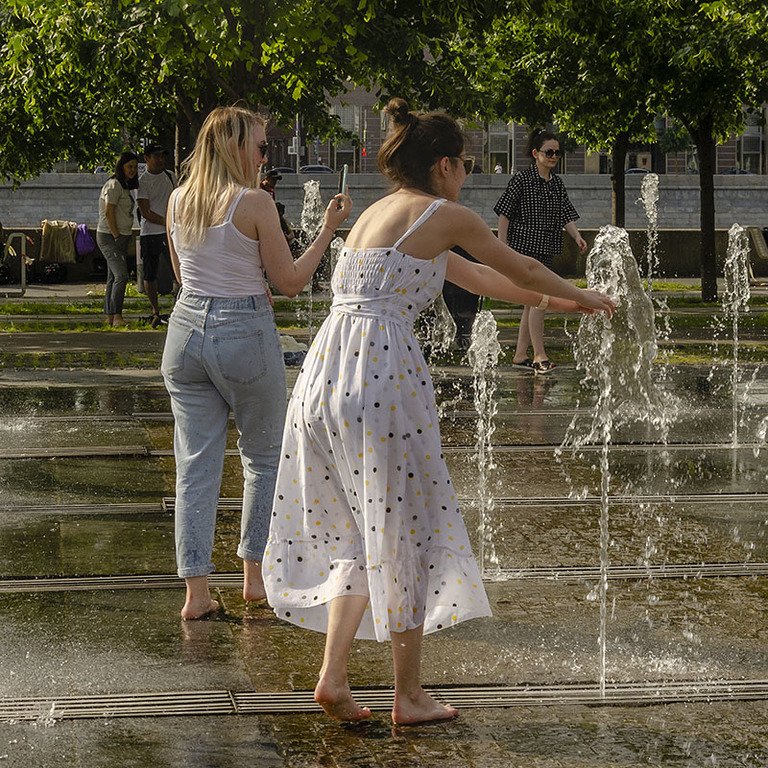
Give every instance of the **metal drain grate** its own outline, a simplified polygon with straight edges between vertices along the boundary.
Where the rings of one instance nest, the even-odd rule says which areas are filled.
[[[144,575],[115,575],[18,579],[0,580],[0,593],[19,593],[140,589],[161,589],[184,587],[184,580],[172,574],[148,574]],[[670,564],[653,566],[615,565],[608,570],[608,580],[681,579],[737,577],[756,577],[768,575],[768,563],[764,562],[744,563],[710,563]],[[569,567],[546,567],[485,571],[485,582],[504,582],[524,580],[575,581],[599,579],[601,575],[599,566],[573,566]],[[242,573],[215,573],[210,575],[209,584],[215,588],[239,588],[242,584]]]
[[[56,458],[62,458],[75,457],[79,458],[88,457],[119,456],[148,456],[152,454],[146,446],[100,446],[78,447],[59,447],[0,450],[0,459]]]
[[[611,505],[663,504],[669,503],[690,504],[706,503],[719,505],[723,504],[768,502],[768,493],[745,493],[678,494],[638,495],[620,495],[608,497]],[[494,497],[497,507],[545,506],[552,507],[566,507],[595,505],[603,502],[599,496],[586,496],[581,498],[565,497]],[[240,511],[242,507],[242,498],[220,498],[218,502],[218,512]],[[162,505],[165,510],[173,512],[175,508],[175,497],[162,497]],[[463,496],[459,498],[459,504],[470,507],[477,502],[476,498]]]
[[[25,720],[46,721],[78,719],[173,716],[316,713],[320,711],[310,690],[279,692],[235,692],[222,691],[181,691],[51,698],[0,699],[0,722]],[[659,681],[607,683],[604,698],[594,683],[572,683],[544,685],[498,686],[449,686],[426,689],[438,700],[462,708],[499,708],[566,705],[611,706],[641,706],[679,703],[768,700],[768,680],[698,680],[694,681]],[[392,708],[393,692],[390,688],[352,689],[356,702],[377,711],[386,711]]]
[[[11,515],[31,515],[38,514],[55,516],[66,515],[131,515],[135,514],[168,515],[168,509],[159,503],[107,503],[103,504],[73,504],[51,505],[25,505],[0,507],[0,513]]]

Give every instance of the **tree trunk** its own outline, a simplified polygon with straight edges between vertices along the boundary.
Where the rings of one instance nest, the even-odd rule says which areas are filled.
[[[717,301],[717,273],[715,243],[715,222],[714,177],[716,162],[716,145],[713,133],[713,123],[711,114],[703,117],[696,129],[694,136],[698,152],[700,184],[700,256],[702,301]]]
[[[626,158],[629,142],[629,133],[623,132],[618,135],[612,149],[612,173],[611,177],[612,187],[612,223],[617,227],[625,227],[625,206],[626,202],[625,185],[625,168]]]

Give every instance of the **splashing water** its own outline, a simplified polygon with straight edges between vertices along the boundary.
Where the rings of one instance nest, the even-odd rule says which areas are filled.
[[[493,529],[491,525],[491,515],[495,506],[492,480],[496,465],[493,454],[492,438],[495,431],[497,376],[498,359],[501,353],[496,322],[492,312],[483,310],[477,313],[472,330],[471,341],[467,354],[473,371],[475,408],[477,412],[476,453],[478,476],[477,500],[479,513],[479,561],[482,574],[486,574],[485,564],[487,559],[492,567],[491,575],[499,573],[499,561],[495,551]]]
[[[615,430],[628,424],[644,423],[657,432],[662,442],[667,443],[672,412],[665,397],[656,390],[652,367],[657,351],[653,305],[643,288],[626,231],[611,225],[601,229],[587,258],[586,270],[588,286],[606,293],[614,299],[618,308],[612,319],[601,313],[582,318],[575,340],[574,351],[577,368],[583,372],[582,387],[596,396],[596,403],[589,416],[577,414],[567,429],[565,438],[556,455],[569,448],[574,454],[588,444],[601,444],[600,456],[600,585],[599,679],[601,696],[605,696],[608,605],[609,537],[609,503],[611,480],[609,449]]]
[[[319,181],[315,180],[309,180],[303,184],[304,190],[304,200],[300,220],[300,229],[299,238],[303,251],[315,240],[323,225],[325,207],[322,200]],[[313,336],[313,279],[307,285],[307,303],[306,308],[298,307],[296,312],[299,323],[306,323],[310,344]]]
[[[643,205],[647,220],[646,269],[647,291],[650,297],[653,293],[653,278],[658,270],[658,258],[657,254],[658,238],[658,212],[659,190],[659,176],[652,172],[644,177],[641,186],[641,196],[640,201]]]
[[[307,245],[314,241],[321,229],[323,224],[325,205],[324,207],[320,191],[320,183],[316,180],[309,180],[303,184],[304,192],[304,200],[300,220],[300,226]]]
[[[733,415],[732,438],[732,447],[736,448],[738,444],[739,406],[738,388],[739,384],[739,319],[741,314],[749,311],[750,290],[749,279],[749,244],[747,234],[743,227],[736,223],[730,229],[724,268],[725,282],[726,286],[722,300],[723,313],[726,323],[731,320],[732,336],[732,353],[731,384]]]

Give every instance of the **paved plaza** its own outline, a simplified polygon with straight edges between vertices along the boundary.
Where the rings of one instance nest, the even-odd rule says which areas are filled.
[[[375,709],[372,721],[352,727],[331,722],[310,701],[325,638],[280,622],[268,608],[243,603],[236,550],[241,484],[234,426],[230,430],[214,554],[217,570],[213,584],[224,609],[213,621],[181,622],[178,613],[184,598],[173,557],[173,427],[168,400],[156,367],[83,366],[103,353],[154,361],[162,349],[163,332],[63,332],[0,333],[5,360],[65,351],[79,364],[0,369],[0,608],[4,639],[0,670],[0,766],[161,767],[297,766],[488,768],[676,766],[765,766],[768,762],[768,636],[765,623],[768,577],[768,477],[755,428],[768,414],[768,380],[749,366],[739,446],[732,445],[732,397],[727,370],[703,365],[670,366],[666,376],[679,408],[666,447],[638,428],[616,435],[610,459],[612,472],[605,698],[599,692],[599,469],[596,450],[554,456],[576,412],[589,412],[575,367],[564,363],[548,378],[502,367],[497,378],[492,509],[479,514],[471,372],[463,365],[437,365],[432,372],[445,413],[441,424],[446,456],[470,530],[491,532],[482,546],[492,616],[426,637],[423,680],[439,696],[462,709],[458,722],[394,729],[389,719],[391,668],[388,645],[360,641],[354,647],[350,673],[357,696]],[[25,300],[76,299],[87,287],[33,287]]]

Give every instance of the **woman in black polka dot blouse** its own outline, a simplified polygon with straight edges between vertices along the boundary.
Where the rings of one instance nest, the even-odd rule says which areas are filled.
[[[562,180],[553,172],[561,155],[559,139],[549,131],[538,129],[532,133],[528,150],[534,160],[530,168],[514,175],[493,211],[499,216],[498,237],[512,248],[536,259],[551,269],[554,257],[561,253],[563,228],[574,239],[581,253],[586,252],[587,246],[576,225],[578,214],[569,199]],[[543,374],[549,373],[555,366],[548,358],[544,344],[544,310],[526,305],[522,314],[513,364]],[[533,345],[533,360],[528,355],[528,348]]]
[[[464,156],[464,137],[454,119],[439,113],[417,116],[398,98],[387,107],[393,129],[379,152],[379,166],[397,188],[361,214],[341,251],[332,279],[334,297],[330,312],[314,340],[296,382],[288,408],[269,539],[262,566],[268,599],[278,616],[298,626],[327,633],[325,655],[314,697],[331,717],[357,721],[372,714],[353,700],[347,676],[347,662],[354,637],[391,641],[396,685],[392,718],[395,724],[454,718],[456,710],[432,699],[420,686],[421,636],[491,612],[441,447],[434,391],[426,363],[413,333],[414,318],[438,296],[445,278],[475,293],[526,304],[548,303],[559,311],[612,311],[613,303],[600,293],[581,290],[501,243],[478,215],[456,202],[473,160]],[[448,250],[458,244],[483,263],[472,263]]]

